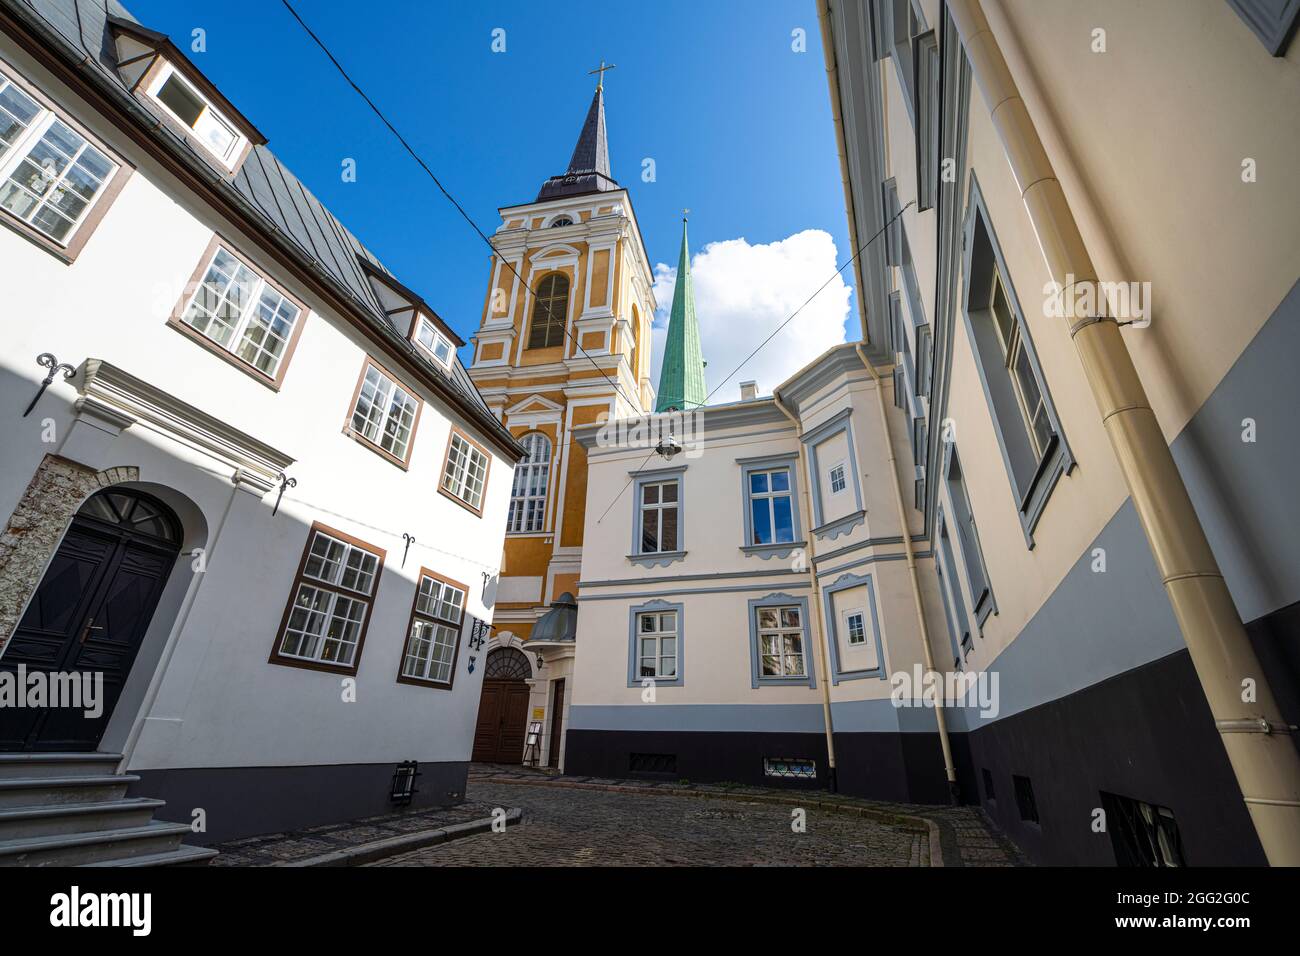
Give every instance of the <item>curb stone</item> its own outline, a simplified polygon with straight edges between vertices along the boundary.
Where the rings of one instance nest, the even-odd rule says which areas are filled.
[[[493,823],[491,817],[459,824],[390,837],[298,860],[278,862],[270,865],[278,867],[358,866],[391,856],[490,831]],[[512,808],[506,812],[505,823],[507,827],[520,824],[524,812],[518,808]]]

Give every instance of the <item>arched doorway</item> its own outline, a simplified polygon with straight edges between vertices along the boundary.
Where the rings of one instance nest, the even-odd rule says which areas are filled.
[[[94,751],[101,740],[181,546],[182,528],[174,512],[155,497],[134,489],[111,487],[92,495],[78,510],[5,650],[0,665],[31,706],[0,708],[0,751]],[[73,684],[80,683],[82,706],[67,706]],[[33,681],[47,687],[44,702],[30,693]],[[95,691],[87,701],[87,677]]]
[[[496,648],[486,657],[483,688],[475,734],[472,760],[481,762],[518,764],[522,761],[529,701],[531,690],[526,680],[532,676],[531,666],[526,656],[516,648]]]

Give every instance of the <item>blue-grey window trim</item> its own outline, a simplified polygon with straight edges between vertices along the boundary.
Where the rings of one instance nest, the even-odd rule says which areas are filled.
[[[874,584],[871,574],[860,575],[845,573],[828,586],[823,588],[823,603],[830,655],[831,680],[833,687],[842,681],[873,678],[886,679],[886,664],[874,590]],[[838,639],[839,618],[834,612],[834,594],[866,584],[867,603],[870,607],[871,624],[877,650],[878,667],[872,669],[848,671],[841,670]]]
[[[1300,18],[1300,0],[1228,0],[1229,4],[1237,14],[1257,36],[1272,56],[1277,57],[1283,56]]]
[[[917,175],[917,211],[924,211],[934,207],[938,192],[937,185],[939,164],[940,62],[937,32],[931,28],[913,39],[913,65],[916,102],[915,143]]]
[[[974,170],[970,171],[969,197],[964,217],[961,313],[1003,459],[1027,546],[1031,551],[1034,546],[1033,532],[1060,477],[1070,473],[1076,463],[1071,451],[1037,355],[1031,332],[1021,307]],[[1026,490],[1019,489],[1003,430],[980,355],[973,322],[970,315],[970,279],[974,242],[974,232],[977,215],[983,224],[1006,295],[1020,329],[1021,340],[1036,377],[1055,437],[1052,445],[1043,456]]]
[[[972,598],[974,615],[982,638],[984,623],[990,615],[998,614],[998,606],[989,571],[978,532],[978,525],[974,518],[973,509],[963,469],[961,480],[962,488],[966,500],[960,504],[970,517],[970,529],[976,555],[967,555],[959,530],[958,537],[964,561],[968,566],[973,556],[979,563],[988,599],[981,603],[974,591],[968,567],[965,568],[967,585]],[[941,475],[941,482],[948,485],[950,497],[955,498],[951,478],[951,470],[955,459],[960,468],[960,457],[953,441],[945,441]],[[959,505],[954,499],[953,504],[955,510]],[[958,515],[956,520],[962,520]]]
[[[932,374],[933,346],[931,327],[928,322],[916,327],[915,332],[916,339],[914,359],[917,371],[916,396],[929,398]]]
[[[821,425],[801,437],[807,450],[813,486],[810,490],[812,499],[814,528],[811,533],[823,538],[833,527],[855,516],[851,514],[829,526],[824,526],[821,502],[821,474],[817,451],[818,446],[841,432],[845,434],[848,451],[848,468],[851,474],[856,507],[854,513],[863,513],[860,480],[856,460],[856,454],[851,426],[851,409],[846,408],[837,413]]]
[[[788,557],[794,550],[805,548],[807,543],[803,538],[802,519],[799,506],[798,465],[799,456],[798,451],[773,455],[736,459],[741,471],[741,501],[743,505],[744,539],[742,550],[748,555],[754,555],[766,560],[772,557]],[[785,467],[790,475],[790,493],[794,540],[790,542],[775,542],[771,544],[756,544],[753,539],[752,514],[749,477],[752,472],[776,470]]]
[[[639,605],[629,607],[629,632],[628,687],[642,687],[643,681],[652,679],[638,677],[639,654],[637,620],[640,613],[675,611],[677,624],[676,647],[676,677],[669,679],[653,678],[655,687],[683,686],[684,672],[684,605],[656,598]]]
[[[751,672],[751,685],[753,689],[769,686],[801,686],[816,687],[815,655],[809,628],[809,602],[807,597],[797,597],[781,592],[774,592],[760,598],[751,599],[747,602],[749,623],[749,637]],[[798,605],[801,609],[800,616],[806,677],[760,677],[757,616],[756,612],[758,608],[787,606]]]
[[[665,567],[674,562],[684,559],[686,552],[684,545],[685,526],[684,521],[684,473],[688,466],[684,464],[679,466],[629,472],[633,482],[633,513],[631,551],[627,556],[632,563],[647,567],[661,566]],[[642,496],[641,489],[644,484],[675,479],[678,485],[678,547],[676,551],[642,553],[640,549],[641,543],[641,516]]]
[[[942,544],[942,534],[944,527],[944,516],[941,506],[937,511],[935,529],[934,559],[940,594],[945,611],[945,619],[952,649],[954,654],[954,667],[960,669],[963,658],[962,649],[964,641],[957,635],[967,633],[969,629],[961,626],[964,622],[954,608],[949,592],[949,587],[954,587],[956,599],[961,600],[959,579],[951,575]]]
[[[883,8],[879,16],[883,43],[880,55],[887,51],[894,63],[910,118],[914,127],[917,121],[916,96],[913,73],[913,59],[915,55],[913,44],[915,37],[909,37],[907,49],[903,50],[895,39],[896,29],[894,18],[893,0],[878,0],[877,6]],[[915,0],[899,0],[910,7],[917,20],[918,37],[928,29],[923,11]]]

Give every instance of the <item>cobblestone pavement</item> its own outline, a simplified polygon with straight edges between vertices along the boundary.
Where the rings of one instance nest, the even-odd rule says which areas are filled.
[[[468,794],[475,802],[524,808],[524,822],[501,833],[486,833],[392,857],[370,865],[383,866],[923,866],[929,863],[929,832],[911,827],[885,824],[858,816],[807,808],[805,832],[795,832],[792,825],[795,807],[740,798],[671,796],[556,786],[540,778],[512,784],[472,778]]]
[[[214,866],[264,866],[312,857],[364,844],[376,840],[490,818],[495,806],[513,807],[510,803],[486,803],[476,798],[450,808],[401,811],[343,823],[325,824],[289,832],[263,835],[214,845],[221,853],[210,862]]]

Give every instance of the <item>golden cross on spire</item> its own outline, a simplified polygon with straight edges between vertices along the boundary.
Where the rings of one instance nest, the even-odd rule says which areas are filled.
[[[603,72],[616,68],[615,64],[606,65],[604,60],[602,59],[600,67],[594,71],[589,71],[589,75],[598,75],[598,90],[603,90]]]

